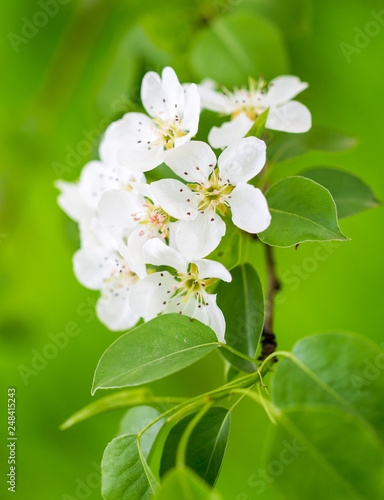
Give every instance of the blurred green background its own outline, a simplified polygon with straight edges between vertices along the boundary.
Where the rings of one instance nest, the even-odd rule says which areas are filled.
[[[97,294],[82,287],[73,276],[71,258],[79,243],[75,225],[57,208],[54,179],[75,180],[85,162],[96,156],[98,139],[109,122],[139,106],[139,88],[144,72],[172,64],[182,81],[198,81],[208,75],[228,84],[237,83],[244,72],[262,74],[269,78],[285,73],[296,74],[311,85],[301,98],[313,113],[313,122],[360,138],[358,147],[346,153],[312,153],[279,166],[290,171],[313,165],[335,165],[358,174],[373,187],[379,199],[384,199],[383,138],[384,11],[382,3],[371,0],[318,0],[312,4],[307,0],[213,0],[177,1],[134,0],[22,1],[2,3],[1,28],[2,163],[0,197],[1,306],[0,327],[1,394],[2,410],[0,457],[1,471],[6,470],[5,436],[6,428],[6,387],[13,386],[17,388],[18,498],[32,500],[100,499],[98,466],[106,443],[114,437],[121,412],[100,416],[62,433],[57,428],[63,420],[92,399],[90,393],[93,371],[102,352],[119,334],[109,332],[93,315]],[[352,239],[346,243],[329,245],[326,259],[314,260],[317,244],[303,244],[297,249],[277,250],[278,270],[284,287],[277,301],[275,328],[280,348],[289,350],[300,337],[321,331],[352,331],[361,333],[379,342],[383,340],[382,290],[383,286],[383,212],[381,207],[340,222],[342,231]],[[228,451],[217,487],[227,500],[280,499],[270,483],[260,495],[254,487],[262,459],[262,450],[268,423],[263,411],[249,402],[235,409]],[[194,395],[222,383],[222,362],[216,353],[191,368],[152,385],[157,394]],[[66,336],[61,348],[47,349],[54,336],[75,327],[77,336]],[[262,255],[256,245],[253,259],[261,274],[265,274]],[[0,498],[12,498],[1,475]]]

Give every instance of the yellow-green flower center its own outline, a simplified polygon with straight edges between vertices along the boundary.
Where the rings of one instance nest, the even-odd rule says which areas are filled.
[[[177,288],[178,294],[183,296],[182,303],[186,303],[193,295],[199,303],[205,303],[204,299],[206,282],[202,279],[200,279],[197,267],[195,264],[192,264],[189,273],[177,273],[177,279],[181,281]]]
[[[170,121],[172,120],[163,121],[159,118],[153,118],[152,120],[155,124],[158,130],[159,134],[159,142],[162,143],[165,150],[171,149],[174,147],[175,139],[187,135],[188,131],[183,130],[179,121]]]
[[[234,188],[233,186],[223,180],[220,176],[218,168],[216,168],[212,173],[208,181],[208,182],[198,184],[190,185],[191,189],[198,193],[200,198],[200,201],[198,209],[201,211],[211,208],[219,210],[221,213],[225,215],[230,205],[229,201],[231,197],[230,195]]]
[[[261,104],[263,92],[265,91],[266,83],[262,77],[257,81],[250,77],[249,80],[249,89],[243,88],[239,89],[235,88],[233,94],[230,94],[227,90],[226,92],[236,107],[235,111],[231,115],[231,120],[232,120],[241,113],[245,113],[253,122],[264,110],[264,106]]]

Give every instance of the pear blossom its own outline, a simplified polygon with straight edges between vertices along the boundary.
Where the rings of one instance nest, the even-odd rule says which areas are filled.
[[[264,82],[252,83],[250,91],[236,89],[234,94],[216,92],[211,81],[198,88],[194,83],[181,85],[173,69],[166,67],[160,75],[151,71],[144,76],[141,89],[142,102],[147,113],[129,113],[108,127],[100,145],[100,161],[91,161],[83,168],[79,181],[75,183],[60,181],[56,184],[60,191],[58,202],[62,209],[79,224],[81,246],[74,256],[74,273],[82,284],[101,293],[95,309],[99,318],[110,330],[125,330],[135,325],[141,316],[147,321],[163,313],[179,313],[202,321],[215,331],[219,340],[224,342],[225,319],[216,302],[216,295],[208,293],[206,289],[216,279],[231,281],[231,274],[221,263],[205,259],[219,244],[226,231],[226,220],[230,216],[234,224],[244,231],[255,234],[265,230],[272,221],[267,202],[261,190],[248,183],[262,170],[266,160],[266,144],[256,137],[244,137],[260,113],[266,108],[270,109],[267,127],[298,132],[310,122],[309,110],[291,99],[308,85],[293,77],[281,77],[272,81],[267,91]],[[200,112],[203,107],[231,115],[232,121],[212,130],[209,137],[213,146],[225,148],[217,160],[214,152],[207,143],[191,140],[197,132]],[[148,184],[143,174],[164,162],[180,179],[164,178]],[[148,265],[164,268],[156,273],[148,269]],[[174,268],[174,275],[165,269]]]
[[[208,140],[213,148],[223,148],[243,137],[248,133],[257,117],[269,107],[269,112],[266,124],[266,128],[279,131],[294,133],[300,133],[307,132],[311,127],[311,114],[305,105],[292,99],[308,87],[308,83],[300,81],[299,77],[287,75],[274,78],[267,87],[265,80],[261,79],[257,82],[253,79],[249,79],[249,88],[234,88],[232,92],[224,88],[222,93],[212,89],[212,82],[204,82],[198,88],[201,97],[202,107],[231,117],[231,121],[225,122],[219,127],[213,127],[209,133]]]
[[[130,229],[127,239],[125,254],[130,261],[132,269],[140,276],[146,275],[145,262],[143,258],[142,247],[147,240],[154,237],[169,240],[173,225],[170,214],[165,210],[158,198],[158,184],[164,181],[157,181],[148,185],[141,183],[132,183],[131,191],[123,190],[112,190],[105,192],[98,205],[98,213],[101,221],[110,228]],[[197,207],[193,207],[185,198],[181,192],[170,194],[176,203],[172,215],[177,219],[188,220],[197,216]]]
[[[111,330],[116,331],[125,330],[135,325],[140,318],[131,308],[129,304],[129,297],[136,285],[140,280],[139,276],[131,270],[128,263],[118,249],[115,238],[109,233],[105,231],[105,227],[101,223],[96,223],[91,230],[87,231],[87,237],[82,243],[82,247],[75,254],[73,259],[75,275],[81,284],[88,288],[101,291],[101,295],[96,305],[96,313],[101,322]],[[92,222],[99,222],[95,218]]]
[[[108,163],[119,163],[134,171],[144,172],[154,168],[163,162],[164,152],[170,149],[178,147],[187,142],[197,133],[200,113],[200,99],[196,84],[182,86],[172,68],[167,67],[163,69],[161,77],[156,72],[147,72],[143,79],[141,89],[141,98],[143,106],[148,114],[133,112],[128,113],[108,127],[100,146],[100,155],[102,160]]]
[[[136,174],[132,173],[127,169],[118,165],[107,165],[99,161],[95,160],[87,163],[82,169],[79,181],[73,183],[60,180],[56,182],[56,187],[61,191],[58,197],[58,204],[67,215],[79,224],[80,234],[82,240],[85,233],[88,233],[93,223],[93,219],[97,216],[97,206],[104,192],[113,189],[128,190],[132,181],[146,182],[143,174]],[[97,233],[101,235],[99,227]],[[95,222],[98,226],[99,222]]]
[[[183,254],[168,246],[159,239],[151,239],[144,244],[143,251],[146,261],[150,264],[157,266],[165,266],[175,269],[174,275],[165,270],[150,274],[140,281],[135,287],[129,298],[131,309],[148,321],[163,313],[179,313],[196,319],[212,328],[215,332],[219,341],[224,342],[225,326],[225,320],[222,312],[216,304],[216,294],[209,294],[206,290],[210,279],[219,279],[230,282],[232,278],[228,270],[221,264],[215,261],[207,260],[193,260],[186,258]]]
[[[238,141],[224,150],[217,161],[214,153],[208,144],[198,141],[193,141],[180,148],[168,151],[165,160],[166,164],[178,175],[188,182],[187,185],[175,179],[163,179],[151,184],[150,188],[155,188],[157,201],[169,215],[178,219],[175,229],[175,241],[179,250],[189,258],[203,258],[213,251],[219,244],[226,231],[226,225],[219,214],[226,215],[230,210],[233,223],[241,229],[250,233],[257,233],[263,231],[269,226],[271,219],[266,200],[261,190],[247,183],[261,171],[266,159],[266,147],[264,142],[254,137],[248,137]],[[188,207],[187,217],[180,217],[182,211]]]

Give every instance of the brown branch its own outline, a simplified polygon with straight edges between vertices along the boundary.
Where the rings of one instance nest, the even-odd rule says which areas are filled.
[[[266,244],[266,254],[268,277],[268,289],[266,305],[266,314],[264,327],[261,341],[262,347],[262,351],[259,360],[263,360],[275,351],[277,344],[274,332],[273,331],[274,307],[275,295],[280,289],[281,284],[276,275],[273,251],[272,247]]]
[[[275,264],[273,252],[272,247],[266,244],[266,257],[267,261],[268,281],[268,289],[266,309],[266,315],[265,324],[264,328],[266,332],[271,333],[273,332],[273,325],[274,303],[274,299],[276,292],[280,290],[280,282],[276,275],[275,268]]]

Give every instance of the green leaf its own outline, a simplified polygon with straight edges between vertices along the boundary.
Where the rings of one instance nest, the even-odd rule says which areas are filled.
[[[140,84],[140,72],[143,64],[145,47],[148,45],[148,40],[141,26],[135,25],[122,35],[118,47],[115,51],[114,57],[110,57],[109,61],[109,67],[105,71],[105,78],[98,92],[97,99],[98,105],[103,113],[109,117],[117,117],[125,112],[132,111],[140,111],[140,105],[137,101],[137,93],[126,91],[134,88]],[[162,52],[158,51],[160,58]]]
[[[207,412],[197,424],[192,433],[188,442],[186,453],[186,465],[189,467],[210,485],[214,486],[220,471],[226,448],[229,434],[230,424],[230,413],[226,408],[218,407],[213,407]],[[196,416],[196,412],[185,417],[176,424],[171,430],[165,443],[164,449],[161,462],[160,475],[163,476],[171,469],[175,466],[177,449],[182,436],[191,420]]]
[[[310,404],[318,403],[338,407],[367,421],[375,430],[384,442],[384,351],[370,340],[354,335],[342,333],[329,333],[316,335],[302,339],[295,346],[292,352],[292,359],[285,359],[278,363],[272,383],[272,400],[276,406],[285,407],[295,403]]]
[[[300,175],[311,179],[320,184],[329,190],[335,202],[339,219],[349,217],[365,210],[376,207],[381,204],[375,196],[371,189],[358,177],[352,174],[339,169],[326,167],[319,167],[304,171]]]
[[[147,425],[154,420],[160,415],[160,412],[153,408],[148,406],[138,406],[127,411],[126,413],[120,422],[118,434],[120,436],[130,434],[137,434]],[[140,447],[145,458],[147,458],[153,444],[158,433],[164,422],[163,420],[160,420],[147,429],[140,439]]]
[[[194,472],[187,468],[175,468],[166,476],[164,481],[158,490],[157,490],[153,500],[222,500],[220,495],[216,492],[212,492],[209,488]]]
[[[268,108],[259,115],[252,126],[252,127],[245,137],[248,137],[253,136],[257,138],[262,139],[264,133],[265,127],[269,113],[269,108]]]
[[[298,405],[281,412],[277,419],[277,425],[273,430],[274,437],[267,455],[266,466],[266,474],[287,500],[366,500],[381,500],[384,496],[384,450],[364,422],[338,409],[318,406],[305,408]]]
[[[176,314],[169,314],[160,316],[128,332],[115,341],[104,353],[99,362],[95,372],[92,393],[99,389],[117,388],[142,384],[164,377],[190,365],[206,355],[219,345],[215,333],[207,326],[196,320],[191,321],[188,317]]]
[[[144,388],[132,389],[112,394],[99,399],[75,413],[68,419],[64,423],[60,425],[60,429],[64,430],[80,422],[97,415],[112,410],[127,407],[132,407],[140,405],[146,402],[151,393],[150,389]]]
[[[241,372],[235,367],[232,365],[234,364],[226,363],[225,374],[225,379],[226,383],[233,381],[237,377],[239,376]]]
[[[328,190],[310,179],[296,176],[284,179],[271,186],[266,193],[267,200],[272,217],[271,225],[263,232],[259,234],[259,238],[265,243],[273,246],[288,247],[307,241],[322,241],[339,240],[344,241],[348,239],[341,232],[337,220],[336,206]]]
[[[326,152],[339,152],[347,150],[355,146],[357,142],[355,138],[345,136],[341,134],[317,127],[312,127],[311,130],[303,134],[292,134],[275,132],[271,132],[272,140],[267,148],[267,154],[268,160],[272,163],[276,163],[280,162],[315,151]]]
[[[172,55],[172,63],[180,52],[184,55],[191,39],[194,35],[196,19],[198,19],[198,12],[194,3],[185,3],[174,1],[168,1],[166,10],[161,3],[152,3],[150,9],[142,9],[142,13],[140,17],[140,26],[141,24],[157,49],[161,49],[166,51]],[[184,61],[184,71],[187,69]],[[153,64],[159,64],[156,60]],[[171,25],[174,29],[169,29]],[[173,63],[171,67],[176,67]]]
[[[265,311],[263,290],[260,279],[256,271],[250,264],[247,263],[236,267],[232,272],[232,283],[227,283],[221,282],[218,287],[217,292],[217,302],[225,317],[226,321],[226,332],[225,339],[227,344],[231,347],[248,356],[254,358],[262,332],[264,323]],[[256,365],[227,351],[223,348],[220,352],[235,366],[242,371],[252,372],[256,370]]]
[[[307,36],[311,33],[313,13],[313,0],[291,0],[288,2],[285,0],[243,0],[238,3],[240,9],[248,10],[259,13],[268,19],[280,28],[288,39],[296,39],[300,37]]]
[[[140,448],[139,437],[135,434],[128,434],[113,439],[108,445],[104,453],[101,466],[102,468],[102,495],[105,500],[147,500],[157,487],[157,483],[150,469]]]
[[[218,83],[231,86],[235,84],[241,85],[247,82],[250,75],[256,79],[262,74],[268,79],[288,71],[288,59],[286,50],[279,32],[274,26],[261,17],[250,13],[246,14],[241,14],[217,17],[195,40],[191,49],[191,66],[198,78],[211,78]]]

